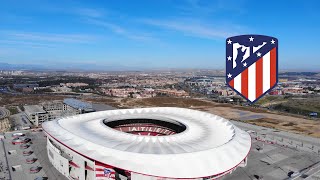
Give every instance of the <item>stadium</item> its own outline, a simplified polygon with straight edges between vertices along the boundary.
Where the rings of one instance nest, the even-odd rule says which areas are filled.
[[[247,163],[247,159],[251,146],[251,138],[249,134],[241,130],[225,119],[215,115],[190,109],[166,107],[153,108],[127,109],[103,111],[73,116],[47,122],[42,125],[47,137],[47,149],[49,160],[57,170],[69,179],[90,180],[99,179],[136,180],[195,179],[199,180],[206,179],[218,179],[225,175],[233,172],[238,167],[244,167]]]

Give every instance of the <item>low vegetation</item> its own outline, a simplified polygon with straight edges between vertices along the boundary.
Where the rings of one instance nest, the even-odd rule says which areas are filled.
[[[48,101],[58,100],[62,100],[67,97],[62,96],[48,95],[9,95],[1,95],[0,107],[1,106],[18,106],[28,104],[37,104],[41,102]]]
[[[17,114],[18,112],[17,108],[15,106],[11,106],[7,108],[9,110],[11,115]]]
[[[260,106],[265,107],[271,110],[275,110],[281,112],[300,115],[305,116],[309,116],[311,112],[316,112],[320,115],[320,105],[319,100],[320,102],[320,97],[312,96],[303,96],[299,97],[287,96],[265,96],[265,97],[261,99],[256,103]]]
[[[310,113],[315,112],[319,114],[320,114],[320,102],[319,104],[320,99],[319,97],[317,98],[299,98],[295,99],[293,98],[288,101],[278,104],[271,106],[270,108],[280,111],[283,111],[288,113],[297,114],[305,116],[309,116]]]

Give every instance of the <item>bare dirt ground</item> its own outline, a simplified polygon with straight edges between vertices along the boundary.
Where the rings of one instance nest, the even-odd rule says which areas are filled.
[[[41,102],[47,101],[58,100],[62,100],[67,97],[62,96],[50,95],[1,95],[0,98],[1,96],[0,106],[14,106],[27,104],[31,105],[32,104],[37,104]]]
[[[172,98],[164,97],[162,98],[157,98],[135,99],[127,99],[117,100],[117,104],[118,102],[121,107],[165,107],[163,106],[189,108],[212,113],[228,119],[232,119],[242,121],[256,125],[288,131],[300,134],[309,135],[315,137],[320,137],[320,121],[307,119],[303,118],[299,116],[291,116],[273,112],[268,112],[267,110],[248,107],[235,106],[230,104],[222,104],[209,101],[208,100],[198,99]]]

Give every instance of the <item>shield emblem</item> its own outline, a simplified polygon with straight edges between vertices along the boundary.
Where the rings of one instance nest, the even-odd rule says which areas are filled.
[[[268,36],[258,35],[242,35],[238,36],[230,37],[226,39],[226,81],[228,85],[232,89],[252,104],[262,97],[277,85],[278,79],[278,42],[277,38],[272,37]]]

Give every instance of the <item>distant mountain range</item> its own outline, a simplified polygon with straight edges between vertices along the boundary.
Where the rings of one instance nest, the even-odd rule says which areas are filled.
[[[60,63],[54,64],[43,65],[31,64],[12,64],[8,63],[0,62],[0,70],[19,70],[42,71],[97,71],[101,72],[112,71],[164,71],[182,71],[189,70],[187,71],[206,70],[217,70],[222,72],[220,73],[224,73],[224,69],[193,68],[185,68],[181,67],[181,68],[158,67],[147,67],[135,66],[113,65],[104,65],[91,63],[59,64]],[[301,75],[308,75],[310,76],[315,75],[319,75],[319,69],[315,70],[311,70],[301,69],[302,70],[294,69],[285,69],[287,70],[281,69],[283,70],[279,70],[280,75],[299,75],[297,72],[302,73]]]
[[[53,70],[58,70],[77,71],[113,71],[132,70],[144,70],[144,68],[134,67],[130,67],[118,65],[109,65],[89,64],[84,63],[61,65],[62,64],[50,65],[42,65],[22,64],[17,64],[1,63],[0,61],[0,70],[31,70],[35,71],[48,70],[48,71]]]
[[[186,70],[190,71],[201,70],[201,68],[178,68],[158,67],[147,67],[135,66],[115,65],[111,65],[113,64],[107,65],[90,63],[62,64],[54,64],[42,65],[20,64],[16,64],[4,63],[0,62],[0,70],[20,70],[41,71],[96,71],[100,72],[113,71],[169,71],[182,71]],[[212,69],[206,69],[209,70],[214,70]]]
[[[17,64],[1,63],[0,61],[0,70],[45,70],[46,68],[40,65],[36,65],[22,64]]]

